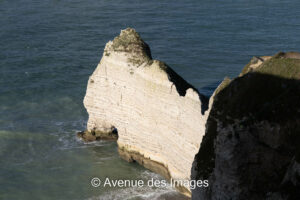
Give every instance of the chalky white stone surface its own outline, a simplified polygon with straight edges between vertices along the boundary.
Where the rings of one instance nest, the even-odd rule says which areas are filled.
[[[126,148],[127,151],[133,151],[138,152],[145,157],[162,164],[167,167],[173,179],[190,180],[190,173],[195,154],[198,152],[202,137],[205,132],[205,125],[207,116],[201,114],[201,103],[198,92],[191,88],[187,90],[185,96],[180,96],[173,82],[169,80],[168,73],[160,67],[163,63],[156,60],[149,60],[138,64],[131,62],[131,58],[137,58],[141,54],[128,51],[116,51],[113,47],[113,41],[109,41],[106,45],[102,58],[96,69],[90,77],[88,83],[84,104],[89,114],[89,118],[87,128],[89,131],[110,129],[112,126],[117,128],[119,137],[117,141],[119,148]],[[131,29],[126,29],[120,34],[129,34],[125,31],[134,31]]]

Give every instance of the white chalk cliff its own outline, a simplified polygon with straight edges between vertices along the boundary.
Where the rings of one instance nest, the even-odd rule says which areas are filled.
[[[131,161],[135,160],[146,167],[160,173],[168,178],[184,180],[189,180],[192,163],[195,155],[199,150],[200,144],[205,131],[207,101],[199,92],[177,74],[163,62],[156,60],[152,60],[150,50],[148,46],[133,29],[122,30],[120,35],[113,40],[107,43],[101,60],[96,69],[90,77],[88,83],[86,94],[84,101],[84,105],[89,115],[87,130],[84,134],[91,134],[88,136],[83,136],[86,140],[92,139],[113,137],[117,131],[118,138],[117,141],[121,157]],[[185,188],[181,191],[189,196],[189,189]]]

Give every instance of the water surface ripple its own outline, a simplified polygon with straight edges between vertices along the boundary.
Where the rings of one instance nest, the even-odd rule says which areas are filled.
[[[34,0],[20,1],[0,0],[0,153],[0,199],[153,199],[180,198],[171,187],[160,190],[153,188],[146,188],[135,190],[131,188],[122,189],[95,189],[90,186],[90,179],[95,176],[102,178],[107,177],[123,179],[149,179],[158,176],[141,167],[119,159],[115,143],[105,142],[86,144],[76,139],[74,132],[85,129],[87,114],[82,103],[88,79],[102,56],[104,45],[126,27],[134,27],[150,46],[154,58],[164,61],[203,93],[209,96],[219,82],[226,76],[235,77],[252,56],[271,55],[279,51],[298,51],[300,42],[300,2],[295,0],[278,1],[240,0],[235,1],[195,0],[178,1],[156,0],[149,1],[127,0],[102,1],[94,0],[48,0],[38,1]]]

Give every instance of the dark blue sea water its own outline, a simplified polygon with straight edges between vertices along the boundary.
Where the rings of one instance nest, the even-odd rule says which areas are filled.
[[[225,1],[205,0],[168,1],[164,0],[140,1],[126,0],[40,0],[0,0],[0,199],[163,199],[167,196],[176,196],[176,192],[170,188],[159,189],[151,188],[136,189],[94,188],[90,186],[90,178],[95,177],[106,177],[124,179],[141,179],[160,178],[136,164],[130,164],[118,158],[116,143],[107,142],[85,144],[75,138],[76,131],[85,129],[87,114],[82,103],[87,81],[100,59],[106,42],[119,34],[120,30],[129,27],[135,28],[150,46],[154,58],[164,61],[203,93],[209,96],[224,76],[235,77],[252,56],[272,55],[279,51],[300,51],[300,1],[294,0],[229,0]]]

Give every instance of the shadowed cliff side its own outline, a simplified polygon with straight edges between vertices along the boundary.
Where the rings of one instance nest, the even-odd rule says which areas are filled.
[[[199,189],[192,191],[192,199],[220,199],[224,200],[231,199],[299,199],[300,195],[300,83],[300,60],[294,57],[297,53],[290,54],[293,59],[281,53],[262,61],[255,59],[245,67],[241,76],[231,81],[226,79],[215,92],[214,101],[206,125],[206,132],[197,155],[193,164],[192,179],[209,179],[210,186],[206,189]],[[259,65],[254,65],[259,61]]]

